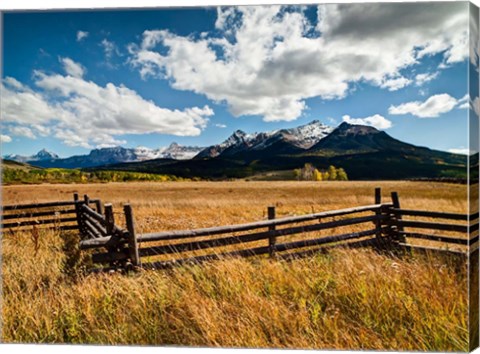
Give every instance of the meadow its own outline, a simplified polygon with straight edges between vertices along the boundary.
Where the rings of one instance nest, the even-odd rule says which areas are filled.
[[[333,251],[328,254],[289,262],[263,258],[249,259],[231,259],[161,271],[144,271],[126,274],[72,275],[65,266],[64,237],[53,230],[42,231],[36,248],[29,232],[4,235],[2,243],[3,326],[2,341],[8,342],[134,344],[213,346],[269,348],[370,349],[465,351],[468,347],[468,301],[466,268],[451,258],[415,256],[400,259],[366,249]],[[387,202],[391,191],[399,192],[401,207],[460,213],[467,213],[467,189],[465,185],[415,182],[192,182],[16,185],[3,187],[3,204],[71,200],[73,191],[111,202],[118,213],[124,203],[132,204],[138,232],[185,229],[249,222],[266,218],[267,206],[275,205],[278,217],[372,204],[374,187],[381,187]]]

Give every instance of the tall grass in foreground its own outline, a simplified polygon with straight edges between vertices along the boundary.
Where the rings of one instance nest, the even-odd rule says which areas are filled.
[[[466,351],[468,343],[467,318],[467,280],[464,268],[459,268],[447,259],[423,258],[396,259],[365,250],[338,250],[326,255],[289,262],[261,259],[230,259],[201,265],[176,268],[170,271],[144,271],[130,275],[110,274],[73,277],[63,271],[65,261],[60,236],[51,230],[41,235],[37,251],[28,233],[6,234],[3,240],[3,342],[136,344],[248,347],[426,350],[445,351]]]

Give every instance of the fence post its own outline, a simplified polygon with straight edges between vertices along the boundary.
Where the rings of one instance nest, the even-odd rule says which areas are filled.
[[[81,236],[84,236],[84,232],[81,215],[80,204],[79,197],[78,193],[74,193],[73,196],[74,197],[75,209],[77,221],[78,226]]]
[[[381,228],[382,226],[381,221],[377,219],[375,222],[375,228],[377,229],[376,236],[377,242],[380,242],[382,238],[382,232]],[[375,191],[375,204],[381,204],[381,188],[376,186]],[[381,213],[381,207],[379,207],[375,212],[376,217],[380,219]]]
[[[403,232],[404,230],[403,226],[400,226],[396,225],[396,239],[400,242],[405,243],[406,239],[404,235],[400,235],[400,232]],[[398,194],[397,192],[392,192],[391,195],[394,210],[395,209],[401,209]],[[402,219],[402,215],[400,214],[395,214],[394,219],[394,220],[399,221],[403,220]]]
[[[276,236],[272,233],[274,232],[276,228],[275,225],[271,225],[273,226],[269,226],[269,231],[272,232],[269,236],[269,253],[270,257],[274,257],[275,256],[275,252]],[[276,215],[275,208],[274,206],[270,206],[269,208],[268,206],[268,219],[271,220],[275,219]]]
[[[104,205],[105,209],[105,213],[106,231],[107,235],[112,235],[114,227],[114,219],[113,208],[111,203],[108,203]]]
[[[86,206],[89,207],[90,199],[88,195],[86,193],[84,196],[84,201]]]
[[[130,257],[134,266],[138,266],[140,263],[138,245],[135,233],[134,225],[133,212],[130,204],[124,204],[124,210],[125,216],[128,233],[128,239],[129,251]]]
[[[96,209],[97,213],[98,213],[102,215],[103,215],[103,209],[102,205],[101,200],[99,200],[99,199],[95,201]]]

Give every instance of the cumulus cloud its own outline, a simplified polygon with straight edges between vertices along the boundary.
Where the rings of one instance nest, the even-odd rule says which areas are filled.
[[[15,127],[10,127],[9,130],[12,135],[24,137],[31,139],[36,139],[36,137],[32,130],[28,127],[22,126],[13,126]]]
[[[380,130],[389,129],[392,125],[391,121],[378,114],[375,114],[375,115],[363,118],[352,118],[348,115],[344,115],[342,118],[343,121],[352,124],[365,125],[372,126]]]
[[[2,88],[2,118],[13,134],[34,138],[36,134],[41,135],[51,134],[71,146],[82,146],[88,148],[94,146],[101,147],[126,144],[126,140],[117,138],[122,135],[131,134],[160,133],[181,136],[198,136],[208,123],[208,117],[215,113],[209,106],[172,110],[159,107],[151,101],[144,99],[134,91],[122,85],[118,86],[109,83],[104,87],[78,77],[55,74],[49,75],[42,72],[35,72],[35,86],[41,89],[36,92],[22,85],[17,85],[13,79],[3,81]]]
[[[218,123],[220,124],[215,124],[215,127],[219,128],[223,128],[222,129],[227,127],[227,125],[223,124],[222,124]]]
[[[12,141],[12,138],[10,136],[2,134],[0,134],[0,142],[3,143],[8,143]]]
[[[86,38],[87,36],[88,38],[89,32],[79,30],[78,32],[77,30],[77,34],[76,37],[78,42],[79,42]]]
[[[427,100],[423,102],[419,101],[414,101],[401,104],[397,106],[390,106],[388,112],[393,115],[399,115],[410,114],[422,118],[433,118],[437,117],[441,114],[449,112],[453,109],[461,102],[463,98],[458,100],[448,94],[443,93],[431,96]]]
[[[49,104],[40,93],[35,92],[13,78],[7,77],[3,82],[1,87],[2,91],[2,95],[1,114],[3,122],[12,123],[31,126],[33,124],[43,125],[47,124],[56,117],[61,116],[61,112],[57,109],[55,105]]]
[[[66,57],[64,58],[60,58],[60,62],[62,63],[64,70],[67,74],[68,75],[75,77],[80,78],[85,74],[86,70],[81,64],[77,63],[71,59]]]
[[[343,98],[348,94],[351,83],[364,82],[393,91],[412,84],[412,80],[401,76],[400,71],[419,63],[423,58],[435,54],[443,54],[444,62],[450,64],[468,59],[468,3],[451,3],[436,4],[422,3],[325,4],[318,7],[318,22],[310,21],[304,13],[302,7],[288,8],[277,6],[250,6],[219,8],[217,12],[216,31],[202,36],[181,36],[162,29],[144,31],[142,42],[129,45],[130,63],[138,69],[143,78],[151,76],[169,80],[173,88],[202,94],[215,102],[226,103],[234,116],[251,115],[261,115],[265,121],[289,121],[298,118],[307,107],[306,99],[316,97],[326,100]]]

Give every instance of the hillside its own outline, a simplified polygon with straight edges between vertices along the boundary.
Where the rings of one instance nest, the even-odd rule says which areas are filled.
[[[27,163],[19,162],[11,160],[5,159],[0,159],[0,162],[3,170],[10,170],[29,171],[34,170],[40,168],[31,165]]]

